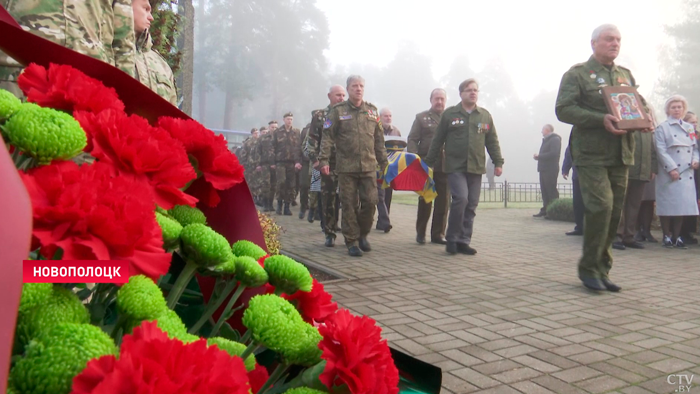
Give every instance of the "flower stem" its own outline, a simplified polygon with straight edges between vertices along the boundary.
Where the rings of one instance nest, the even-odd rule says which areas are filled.
[[[202,327],[221,305],[229,294],[233,291],[237,283],[235,279],[231,279],[226,285],[219,297],[214,300],[208,305],[206,310],[197,322],[187,331],[191,334],[195,334]]]
[[[242,284],[240,284],[234,293],[231,297],[214,327],[213,328],[210,337],[216,336],[221,327],[227,318],[226,316],[231,309],[242,293],[247,287]]]
[[[258,345],[253,342],[251,342],[251,344],[247,346],[243,353],[240,356],[240,358],[244,360],[250,355],[254,353],[260,346],[261,345]]]
[[[273,372],[265,383],[258,392],[258,394],[264,394],[266,390],[276,382],[284,373],[287,370],[288,366],[286,363],[280,363],[277,367]]]
[[[173,286],[168,296],[167,301],[167,305],[170,309],[174,309],[177,303],[185,289],[196,272],[197,266],[194,262],[188,259],[186,264]]]
[[[252,330],[250,329],[249,328],[241,338],[239,342],[245,344],[251,338],[252,334]]]

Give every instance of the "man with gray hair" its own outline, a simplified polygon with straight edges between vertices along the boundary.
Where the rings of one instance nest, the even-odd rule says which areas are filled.
[[[538,214],[532,215],[535,217],[542,217],[546,216],[546,210],[548,205],[554,200],[559,198],[559,194],[557,188],[557,183],[559,171],[559,161],[561,154],[561,137],[554,133],[553,125],[545,124],[542,129],[543,140],[538,154],[533,155],[534,160],[538,161],[537,168],[539,175],[540,185],[543,202],[543,206]]]
[[[389,216],[393,194],[393,190],[390,188],[378,188],[378,203],[377,205],[378,217],[376,225],[376,229],[388,233],[393,227],[391,224]],[[390,109],[385,107],[379,111],[382,126],[385,137],[401,137],[401,133],[398,128],[392,124],[393,119],[393,115]]]
[[[319,160],[322,174],[327,176],[330,172],[329,160],[332,148],[335,145],[336,155],[336,168],[343,210],[342,221],[342,230],[349,255],[359,257],[372,250],[367,237],[371,229],[377,202],[377,180],[376,175],[377,165],[382,173],[388,164],[383,132],[377,107],[363,100],[364,90],[364,78],[354,75],[347,79],[348,100],[332,107],[324,123]]]
[[[637,86],[630,70],[615,64],[620,49],[621,34],[615,25],[602,25],[594,30],[591,40],[592,54],[588,61],[575,65],[563,75],[554,111],[561,122],[573,125],[570,141],[571,153],[577,172],[585,209],[583,252],[578,265],[578,275],[584,286],[590,289],[616,292],[621,289],[608,278],[612,266],[612,244],[616,236],[628,180],[628,167],[634,163],[634,133],[618,128],[619,118],[608,113],[601,91],[604,86]]]

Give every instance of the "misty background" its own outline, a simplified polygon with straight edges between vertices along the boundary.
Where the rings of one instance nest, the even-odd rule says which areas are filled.
[[[562,158],[571,127],[555,120],[554,105],[561,76],[574,64],[586,61],[591,54],[590,41],[592,30],[603,23],[615,23],[622,32],[622,49],[616,63],[631,69],[643,94],[655,107],[658,118],[664,120],[663,103],[671,93],[683,93],[700,111],[700,0],[593,0],[583,3],[540,0],[521,2],[496,0],[487,2],[356,0],[351,4],[330,0],[195,0],[193,116],[209,128],[247,131],[281,118],[286,111],[293,111],[295,127],[302,128],[310,121],[311,111],[328,105],[326,94],[332,84],[344,85],[348,74],[360,74],[366,79],[365,100],[392,110],[394,123],[406,138],[416,114],[429,108],[430,90],[440,86],[448,91],[448,106],[458,103],[457,85],[463,80],[474,76],[480,83],[479,105],[492,112],[505,160],[503,176],[497,181],[538,182],[536,163],[531,156],[539,150],[542,126],[550,122],[563,140]]]

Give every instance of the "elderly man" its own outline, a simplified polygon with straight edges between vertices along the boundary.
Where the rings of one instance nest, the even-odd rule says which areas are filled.
[[[576,167],[585,209],[583,251],[578,266],[578,275],[584,286],[590,289],[616,292],[621,289],[608,278],[613,262],[611,246],[616,235],[628,179],[628,167],[634,163],[634,134],[618,128],[619,119],[608,113],[600,88],[607,86],[637,86],[630,70],[615,64],[621,46],[621,34],[615,25],[602,25],[594,30],[591,40],[592,54],[588,61],[575,65],[562,77],[555,108],[556,115],[561,122],[573,125],[570,144],[573,163]]]
[[[342,230],[349,255],[356,257],[362,256],[364,252],[372,251],[367,237],[371,229],[377,202],[377,182],[376,177],[377,165],[383,173],[388,163],[383,134],[378,112],[375,106],[363,100],[364,90],[364,77],[353,75],[347,79],[348,100],[332,107],[325,121],[321,143],[321,152],[319,158],[322,175],[330,174],[329,160],[332,147],[336,147],[337,168],[341,202],[343,207]]]
[[[336,161],[335,146],[331,146],[328,158],[329,168],[329,174],[321,176],[321,201],[319,205],[322,212],[322,225],[326,239],[325,246],[329,247],[333,247],[335,243],[338,214],[338,180],[336,168]],[[308,153],[309,160],[313,168],[319,170],[320,168],[319,158],[324,121],[330,112],[331,107],[344,101],[346,94],[345,88],[339,85],[333,85],[328,92],[329,105],[323,109],[316,110],[312,112],[312,116],[311,125],[306,140],[306,150]]]
[[[559,170],[559,161],[561,154],[561,137],[554,133],[554,129],[552,125],[546,124],[541,131],[543,138],[539,153],[532,157],[538,162],[537,169],[539,173],[540,185],[543,202],[543,206],[538,214],[532,215],[535,217],[541,217],[546,216],[546,209],[550,202],[560,197],[557,188],[557,182]]]
[[[433,169],[444,148],[445,155],[444,168],[452,197],[446,239],[447,237],[446,252],[452,255],[459,253],[473,255],[478,252],[470,246],[472,237],[475,212],[478,205],[481,189],[482,176],[486,173],[485,149],[495,164],[494,176],[501,176],[504,161],[501,154],[499,141],[491,114],[484,108],[477,106],[479,87],[476,79],[468,79],[459,84],[460,103],[445,110],[438,125],[425,161]]]
[[[442,114],[445,110],[446,98],[446,93],[444,89],[438,88],[432,91],[430,95],[430,102],[431,106],[429,110],[417,114],[409,133],[407,149],[410,153],[418,154],[422,159],[426,157]],[[446,244],[445,233],[447,218],[449,195],[447,184],[447,176],[444,171],[444,148],[438,156],[433,172],[433,177],[437,194],[431,227],[431,243]],[[430,219],[433,202],[427,203],[419,196],[416,226],[416,241],[420,244],[425,244],[425,239],[428,220]]]
[[[376,229],[388,233],[393,227],[390,222],[389,214],[393,195],[393,190],[390,188],[383,189],[378,187],[378,199],[379,201],[377,205],[378,217]],[[386,108],[382,108],[379,113],[385,138],[386,137],[401,137],[401,133],[397,127],[392,124],[393,117],[390,109]]]

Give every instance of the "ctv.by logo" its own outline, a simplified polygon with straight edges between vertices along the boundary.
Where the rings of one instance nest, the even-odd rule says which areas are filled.
[[[672,374],[667,377],[668,384],[673,385],[679,387],[673,392],[678,393],[689,393],[692,387],[692,383],[695,375],[677,374]]]

